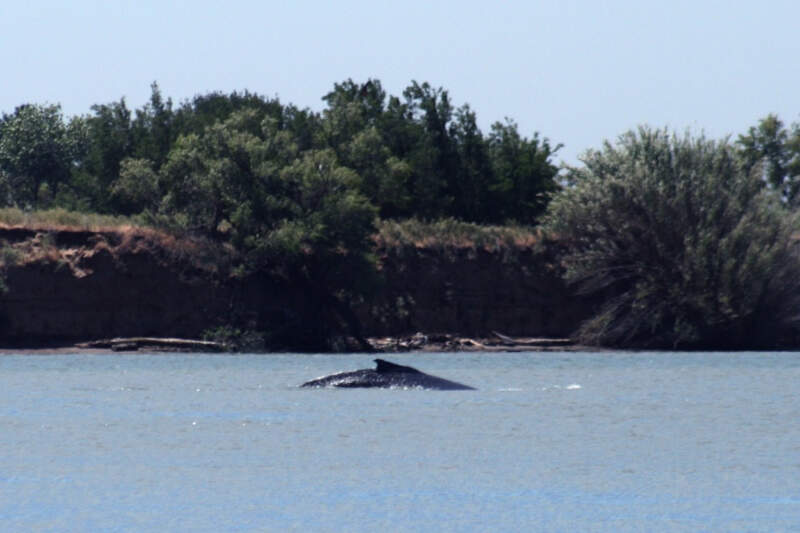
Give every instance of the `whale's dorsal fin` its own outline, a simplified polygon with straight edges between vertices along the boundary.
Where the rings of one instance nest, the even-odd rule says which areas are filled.
[[[422,373],[416,369],[412,367],[404,366],[393,363],[385,360],[380,359],[376,359],[373,361],[377,364],[376,371],[379,373]]]

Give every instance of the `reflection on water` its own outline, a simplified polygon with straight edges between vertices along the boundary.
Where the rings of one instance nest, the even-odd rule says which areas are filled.
[[[401,354],[391,360],[479,388],[475,391],[365,390],[299,389],[298,384],[327,373],[373,366],[366,355],[79,355],[0,356],[0,529],[10,531],[166,531],[354,530],[726,531],[737,530],[782,531],[800,529],[800,353],[601,353],[469,354]]]

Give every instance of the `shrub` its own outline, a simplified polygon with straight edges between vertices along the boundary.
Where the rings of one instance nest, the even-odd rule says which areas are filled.
[[[621,136],[616,146],[606,142],[602,150],[588,152],[583,159],[585,166],[567,171],[568,187],[554,196],[545,220],[545,229],[564,244],[565,276],[584,293],[598,295],[603,302],[597,313],[582,326],[576,336],[583,342],[602,345],[644,347],[722,348],[775,345],[778,335],[793,329],[800,272],[791,239],[797,217],[782,207],[778,198],[741,167],[730,144],[643,127]]]
[[[218,342],[226,346],[228,350],[236,352],[262,352],[265,348],[265,344],[264,335],[258,332],[250,330],[242,330],[229,325],[226,325],[206,330],[202,336],[204,340]]]
[[[5,268],[19,264],[21,257],[20,251],[8,244],[4,242],[0,248],[0,268]]]

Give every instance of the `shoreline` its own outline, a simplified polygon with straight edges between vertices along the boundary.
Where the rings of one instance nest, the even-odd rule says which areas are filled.
[[[740,352],[798,352],[800,349],[786,348],[706,350],[680,350],[615,348],[577,344],[565,339],[539,338],[519,338],[521,342],[514,344],[501,343],[492,338],[479,337],[449,336],[449,343],[438,340],[441,336],[433,336],[434,340],[421,342],[413,336],[371,337],[366,340],[376,348],[372,351],[359,350],[354,343],[348,345],[353,349],[331,350],[324,352],[306,352],[283,349],[267,350],[198,350],[171,348],[155,345],[148,345],[120,348],[88,346],[86,342],[76,343],[50,343],[23,345],[16,347],[0,347],[0,357],[11,355],[27,355],[34,356],[82,354],[86,355],[137,354],[165,355],[174,354],[206,354],[233,355],[248,354],[253,355],[326,353],[331,354],[362,354],[367,355],[413,353],[447,353],[468,352],[493,354],[531,352],[529,353],[566,352],[677,352],[711,351]]]
[[[491,353],[514,352],[554,352],[596,350],[603,348],[582,346],[574,343],[569,339],[559,338],[525,337],[511,337],[499,334],[489,337],[470,337],[452,334],[430,334],[416,333],[412,335],[372,337],[365,339],[373,348],[372,352],[356,349],[340,351],[333,351],[329,353],[402,353],[425,352],[443,353],[450,352],[482,352]],[[246,351],[237,351],[220,343],[190,339],[147,337],[127,337],[68,343],[48,343],[24,345],[17,347],[0,347],[0,355],[45,355],[135,353],[250,353]],[[267,351],[251,353],[294,353],[286,350]]]
[[[452,334],[426,334],[419,332],[412,335],[399,336],[371,337],[366,340],[379,353],[396,353],[420,351],[433,352],[502,352],[545,351],[575,351],[587,348],[576,344],[571,339],[565,338],[531,337],[513,337],[494,332],[492,336],[471,337]]]

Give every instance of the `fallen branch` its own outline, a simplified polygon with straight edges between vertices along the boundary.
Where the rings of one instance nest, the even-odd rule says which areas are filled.
[[[141,348],[145,348],[167,351],[189,351],[218,352],[227,351],[228,347],[222,343],[210,341],[174,338],[144,337],[118,337],[120,338],[105,339],[90,341],[76,344],[75,346],[81,348],[89,348],[110,349],[114,351],[135,351]]]
[[[495,331],[491,333],[500,340],[502,344],[512,346],[550,347],[571,346],[574,344],[572,340],[567,338],[513,338]]]

